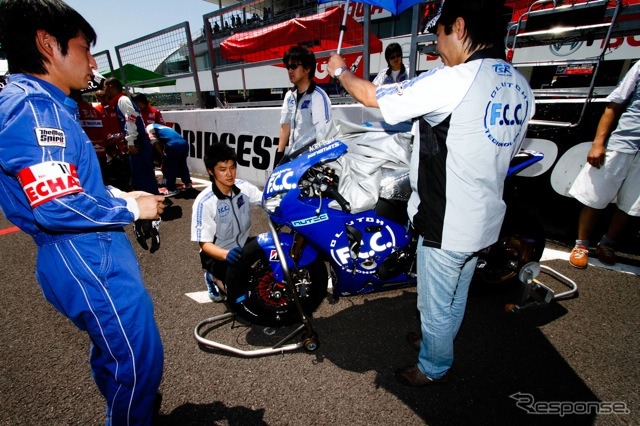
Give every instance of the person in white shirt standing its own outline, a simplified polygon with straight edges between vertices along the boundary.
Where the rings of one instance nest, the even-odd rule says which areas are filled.
[[[410,173],[412,192],[408,208],[409,217],[419,236],[417,255],[417,286],[422,335],[409,334],[409,343],[419,349],[418,363],[396,370],[396,377],[401,383],[411,386],[423,386],[447,381],[454,358],[453,343],[463,320],[469,288],[480,251],[497,241],[507,206],[502,199],[504,184],[510,161],[520,148],[535,108],[533,94],[527,80],[506,61],[503,41],[507,27],[502,0],[445,0],[428,28],[437,34],[438,50],[445,65],[407,81],[377,87],[368,81],[357,78],[346,67],[345,61],[338,55],[331,55],[328,70],[354,98],[369,107],[379,107],[385,120],[392,124],[414,119],[414,139]]]
[[[315,138],[321,140],[324,135],[327,123],[331,120],[331,102],[327,94],[322,88],[318,87],[313,79],[315,74],[316,64],[315,54],[307,49],[299,46],[294,46],[286,52],[283,58],[283,62],[288,72],[289,78],[294,87],[286,93],[282,109],[280,123],[281,127],[278,147],[275,158],[275,166],[282,160],[287,145],[291,145],[301,136],[306,135],[310,129],[315,128]]]
[[[373,81],[374,85],[379,86],[386,84],[390,84],[404,81],[409,79],[409,71],[402,61],[403,59],[402,47],[397,43],[390,43],[385,50],[385,56],[388,66],[379,73]]]
[[[614,246],[617,239],[621,235],[631,218],[640,216],[640,134],[639,130],[640,114],[640,62],[637,62],[627,73],[616,89],[606,98],[609,102],[599,122],[590,152],[587,157],[587,164],[582,169],[571,188],[569,193],[584,205],[579,216],[578,235],[575,246],[570,255],[570,265],[580,269],[586,268],[588,264],[589,237],[603,209],[616,199],[617,206],[606,232],[596,246],[597,257],[603,264],[612,265],[617,261]]]

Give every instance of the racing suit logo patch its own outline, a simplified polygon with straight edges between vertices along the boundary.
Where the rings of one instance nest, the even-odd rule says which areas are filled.
[[[61,129],[37,127],[33,130],[35,130],[37,140],[39,146],[50,146],[59,147],[63,148],[66,147],[66,142],[65,133]]]
[[[86,119],[88,120],[81,120],[80,122],[82,127],[98,128],[102,128],[103,127],[102,120],[90,120]]]
[[[76,167],[71,164],[63,162],[50,161],[34,165],[21,170],[18,174],[18,179],[27,197],[32,208],[34,208],[46,202],[59,197],[70,194],[84,192],[78,176]]]

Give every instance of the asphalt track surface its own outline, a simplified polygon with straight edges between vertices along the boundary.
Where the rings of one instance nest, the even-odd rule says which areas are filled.
[[[564,259],[547,260],[542,263],[578,282],[580,296],[514,315],[504,313],[505,304],[519,301],[521,287],[515,284],[508,290],[491,294],[473,293],[455,346],[456,358],[450,384],[423,388],[408,388],[395,381],[394,369],[416,361],[416,352],[405,343],[406,332],[418,329],[415,288],[324,301],[312,319],[321,347],[312,354],[301,350],[251,359],[199,346],[193,336],[194,327],[203,319],[226,312],[224,304],[200,303],[186,294],[205,290],[196,245],[190,241],[191,207],[196,191],[174,198],[173,219],[164,221],[161,230],[162,246],[154,255],[133,242],[148,290],[153,298],[165,350],[165,371],[160,390],[163,396],[158,425],[358,425],[543,424],[625,425],[640,424],[640,359],[638,331],[640,320],[640,280],[638,275],[589,266],[586,270],[572,269]],[[95,425],[104,424],[104,403],[89,373],[89,338],[44,300],[34,275],[36,250],[31,238],[21,232],[11,232],[12,225],[0,214],[0,425]],[[273,344],[290,330],[273,330],[231,322],[208,332],[207,338],[248,350]],[[267,230],[264,214],[257,208],[254,215],[254,234]],[[564,286],[544,276],[540,279],[562,291]],[[638,268],[637,256],[622,259]],[[562,252],[566,258],[566,247],[554,247]]]

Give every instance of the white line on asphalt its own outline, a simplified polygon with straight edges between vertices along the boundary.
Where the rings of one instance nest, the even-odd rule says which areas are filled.
[[[193,292],[187,293],[185,295],[198,303],[212,303],[212,301],[209,297],[208,295],[208,291],[201,291],[197,292]]]
[[[588,262],[590,266],[617,271],[620,272],[640,276],[640,267],[618,263],[612,266],[606,265],[601,262],[596,258],[592,258],[590,257]],[[541,262],[553,260],[562,260],[569,261],[569,252],[547,248],[543,252]]]

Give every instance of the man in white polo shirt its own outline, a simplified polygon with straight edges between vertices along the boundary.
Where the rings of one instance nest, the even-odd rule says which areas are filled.
[[[503,43],[506,27],[501,0],[445,0],[428,28],[437,33],[439,53],[445,65],[404,82],[377,87],[349,72],[343,59],[335,54],[329,60],[329,72],[334,75],[351,95],[366,106],[379,107],[385,120],[391,124],[414,119],[414,142],[410,173],[412,189],[408,210],[413,226],[420,235],[417,252],[418,306],[421,316],[421,335],[409,335],[410,343],[420,350],[417,364],[407,366],[396,371],[396,378],[405,385],[418,386],[447,382],[453,361],[453,343],[463,319],[470,282],[474,272],[479,251],[497,241],[506,209],[502,198],[504,183],[510,160],[518,152],[526,133],[528,122],[534,111],[533,94],[525,78],[506,62]]]

